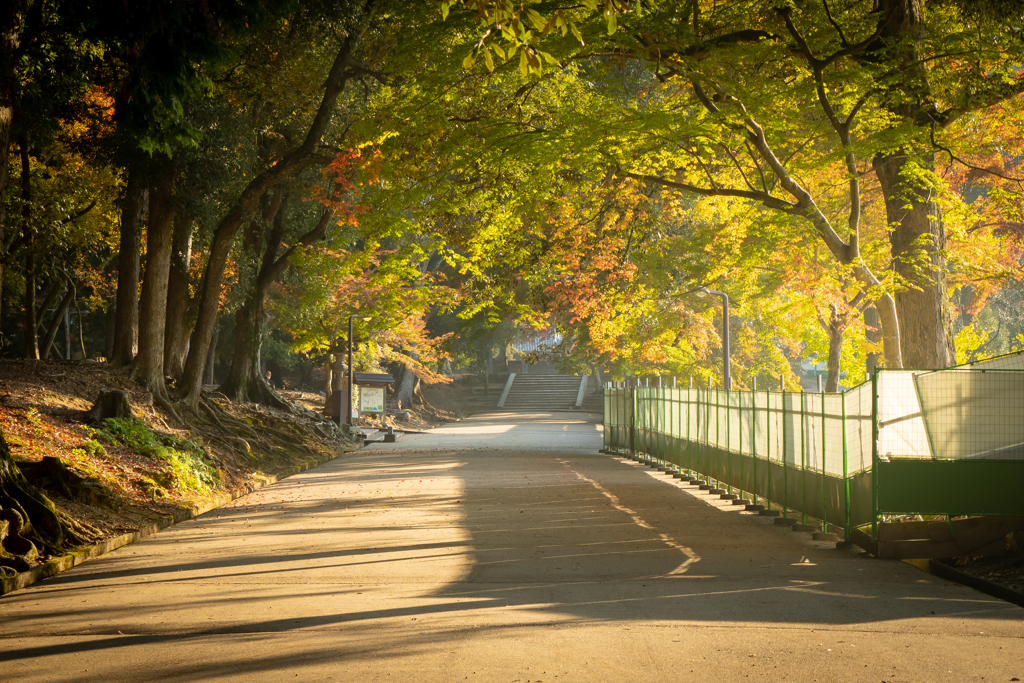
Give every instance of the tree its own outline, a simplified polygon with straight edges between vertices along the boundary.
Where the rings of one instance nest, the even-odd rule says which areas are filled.
[[[319,144],[333,117],[335,104],[349,81],[359,70],[354,57],[354,51],[372,13],[373,0],[367,0],[356,5],[345,35],[335,55],[326,79],[319,105],[305,132],[302,142],[255,175],[219,221],[214,232],[199,297],[197,322],[179,393],[190,403],[198,402],[202,378],[219,306],[225,266],[234,237],[246,218],[252,214],[261,198],[269,191],[319,159]]]
[[[651,90],[659,83],[689,97],[674,110],[690,118],[679,126],[659,127],[657,137],[693,143],[682,159],[669,160],[665,144],[649,150],[650,130],[636,136],[637,145],[618,146],[611,156],[626,171],[686,192],[713,193],[755,201],[809,223],[839,262],[853,269],[872,299],[881,296],[888,363],[896,366],[905,349],[914,365],[940,366],[949,362],[951,347],[943,273],[944,227],[933,200],[942,183],[934,176],[935,136],[962,116],[1016,96],[1024,87],[1014,72],[1023,46],[1000,2],[948,2],[929,5],[903,0],[833,6],[827,3],[774,8],[751,2],[669,4],[652,2],[627,15],[625,3],[606,3],[601,19],[569,6],[519,7],[507,3],[466,0],[489,32],[470,49],[478,57],[503,39],[505,54],[518,52],[523,72],[541,72],[540,56],[553,54],[564,71],[586,60],[597,66],[610,60],[639,60],[649,65]],[[873,170],[884,195],[893,236],[891,252],[902,280],[883,290],[872,269],[859,261],[858,239],[861,185],[867,167]],[[847,164],[849,174],[847,226],[839,230],[815,208],[820,196],[797,171],[803,154],[824,162],[823,123],[830,130],[832,158]],[[895,303],[885,297],[894,293],[911,325],[910,334],[897,347]],[[585,35],[591,46],[566,53],[564,41],[551,37],[553,28],[573,30],[581,44]],[[652,118],[615,104],[617,121],[606,128],[622,130],[623,122],[649,123]],[[671,110],[651,107],[655,100],[647,96],[642,107],[665,118]],[[722,164],[735,165],[731,180],[722,175]],[[743,177],[772,180],[760,188]],[[596,26],[607,27],[611,38],[600,38]],[[780,119],[767,112],[787,112]],[[701,168],[717,172],[710,179]],[[673,177],[686,168],[682,181]],[[584,3],[590,12],[598,3]],[[718,125],[693,125],[694,120]]]

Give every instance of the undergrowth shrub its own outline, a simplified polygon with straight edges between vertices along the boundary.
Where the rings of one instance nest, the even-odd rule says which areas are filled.
[[[105,428],[103,434],[110,443],[130,448],[140,454],[164,462],[166,466],[158,477],[163,487],[187,490],[207,494],[217,483],[217,475],[215,470],[203,460],[204,451],[201,446],[190,440],[179,438],[169,434],[154,433],[146,423],[138,420],[122,418],[109,418],[104,421]]]

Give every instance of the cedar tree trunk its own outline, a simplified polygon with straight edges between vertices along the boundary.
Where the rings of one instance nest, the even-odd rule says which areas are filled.
[[[351,75],[349,64],[352,51],[362,32],[353,26],[336,55],[326,82],[323,97],[302,144],[289,152],[271,166],[253,178],[215,228],[200,293],[196,326],[192,338],[181,386],[181,393],[191,404],[199,400],[203,370],[215,327],[227,259],[235,236],[244,221],[255,209],[261,197],[272,188],[314,162],[318,146],[332,119],[335,106]],[[369,15],[373,1],[365,0],[362,15]],[[360,21],[364,17],[353,17]]]
[[[173,172],[168,159],[164,159],[161,169],[156,175],[149,197],[149,219],[147,235],[147,257],[140,309],[138,354],[132,374],[133,378],[154,394],[162,396],[166,394],[164,371],[165,326],[172,238],[175,210],[172,202]]]
[[[142,223],[145,212],[148,192],[141,182],[137,171],[130,171],[121,216],[114,332],[109,360],[115,366],[125,366],[131,363],[137,351],[139,316],[139,300],[138,287],[140,270]]]
[[[188,323],[188,308],[191,301],[189,286],[189,270],[191,263],[191,253],[193,222],[179,213],[175,219],[172,241],[165,328],[164,371],[166,375],[179,381],[184,371],[184,359],[191,329]]]

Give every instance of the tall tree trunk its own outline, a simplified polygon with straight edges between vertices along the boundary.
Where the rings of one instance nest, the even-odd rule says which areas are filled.
[[[353,25],[336,55],[326,82],[323,97],[302,144],[289,152],[271,166],[253,178],[218,224],[215,230],[203,279],[196,323],[181,385],[181,392],[191,404],[198,401],[204,362],[211,342],[218,311],[225,266],[232,242],[243,221],[254,211],[260,199],[267,191],[312,163],[318,146],[332,118],[337,100],[351,75],[348,70],[351,53],[363,30]],[[362,24],[371,10],[374,0],[365,0],[362,13],[353,13],[353,17]]]
[[[53,318],[50,324],[47,328],[43,339],[40,345],[41,352],[40,353],[42,359],[48,359],[51,353],[58,332],[65,318],[65,314],[75,297],[76,291],[73,283],[68,281],[66,293],[58,305]],[[70,352],[65,356],[70,359]]]
[[[832,304],[827,329],[829,340],[829,350],[827,364],[827,376],[824,391],[829,392],[838,392],[839,382],[841,370],[841,355],[845,324],[845,320],[840,319],[837,306]]]
[[[880,44],[892,63],[901,67],[895,72],[900,82],[888,92],[890,111],[917,127],[919,132],[917,142],[874,158],[873,166],[883,193],[891,236],[891,251],[896,271],[911,287],[894,295],[899,320],[903,368],[943,368],[955,363],[955,349],[942,253],[946,239],[940,208],[935,201],[935,188],[929,176],[935,169],[935,154],[928,138],[936,107],[920,45],[925,22],[923,2],[919,0],[878,0],[879,17],[883,17]]]
[[[25,260],[25,294],[24,298],[25,320],[25,338],[24,359],[40,359],[37,333],[36,304],[35,296],[37,287],[36,276],[34,232],[32,224],[31,205],[31,183],[27,133],[22,133],[19,143],[21,167],[22,230],[26,253]]]
[[[286,407],[284,403],[267,384],[260,371],[260,350],[263,338],[265,311],[264,306],[266,287],[257,282],[245,302],[236,314],[235,339],[231,368],[224,384],[219,387],[220,392],[241,402],[254,402]]]
[[[82,359],[84,360],[88,358],[88,354],[84,340],[84,322],[80,304],[76,300],[74,307],[77,313],[78,329],[78,339],[80,346],[80,351]]]
[[[328,353],[324,368],[325,372],[324,387],[325,401],[325,405],[329,407],[333,391],[334,379],[333,375],[335,360],[335,354]]]
[[[170,160],[165,158],[150,190],[146,269],[142,291],[139,327],[139,348],[133,371],[133,378],[154,394],[162,397],[166,395],[164,376],[165,326],[171,254],[171,246],[175,211],[172,198],[174,176]]]
[[[205,375],[205,383],[212,385],[216,383],[215,378],[215,372],[217,349],[220,333],[220,327],[216,325],[214,332],[206,362]]]
[[[9,180],[9,159],[15,103],[19,86],[17,51],[19,47],[23,19],[27,6],[27,0],[12,0],[3,4],[3,8],[0,12],[0,303],[3,299],[3,289],[4,269],[8,229],[6,209]]]
[[[104,328],[105,340],[103,356],[108,362],[112,359],[114,342],[116,315],[116,309],[114,305],[108,305],[104,317]]]
[[[142,224],[145,212],[148,193],[139,176],[139,171],[131,170],[129,174],[121,215],[115,319],[113,339],[109,361],[116,366],[125,366],[131,363],[137,351],[139,316],[139,296],[138,287],[140,271]]]
[[[873,307],[869,307],[864,310],[863,318],[866,329],[865,336],[867,341],[876,344],[882,340],[881,325],[877,309]],[[868,353],[866,360],[866,372],[869,379],[874,373],[882,358],[881,354],[875,353]]]
[[[404,367],[396,397],[401,404],[401,408],[410,408],[413,404],[414,393],[417,377],[411,368]],[[414,349],[410,349],[407,354],[414,360],[419,360],[419,353]]]
[[[883,192],[890,229],[891,251],[896,271],[911,287],[895,294],[897,312],[901,325],[901,346],[904,368],[944,368],[955,363],[951,313],[948,299],[943,252],[947,245],[940,207],[933,201],[934,189],[924,185],[925,181],[914,175],[919,172],[922,160],[926,171],[934,170],[934,155],[930,153],[918,154],[915,160],[905,153],[896,153],[874,159],[874,168]]]
[[[71,346],[72,348],[70,315],[70,306],[64,309],[62,328],[64,339],[64,354],[65,358],[70,360],[72,356]],[[72,301],[74,298],[74,294],[72,294]]]
[[[171,248],[171,255],[165,329],[164,370],[166,375],[176,380],[180,380],[184,370],[185,350],[188,344],[191,327],[188,323],[188,307],[190,302],[189,285],[189,271],[191,263],[191,251],[193,227],[193,221],[179,213],[175,219]]]

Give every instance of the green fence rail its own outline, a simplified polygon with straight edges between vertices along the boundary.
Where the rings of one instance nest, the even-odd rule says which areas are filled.
[[[700,480],[787,516],[792,514],[849,538],[851,528],[871,526],[872,538],[878,520],[905,515],[1024,515],[1024,370],[1013,369],[1020,359],[999,358],[991,370],[981,365],[937,371],[878,371],[870,381],[843,393],[746,391],[609,384],[604,387],[604,451],[638,456],[669,471]]]

